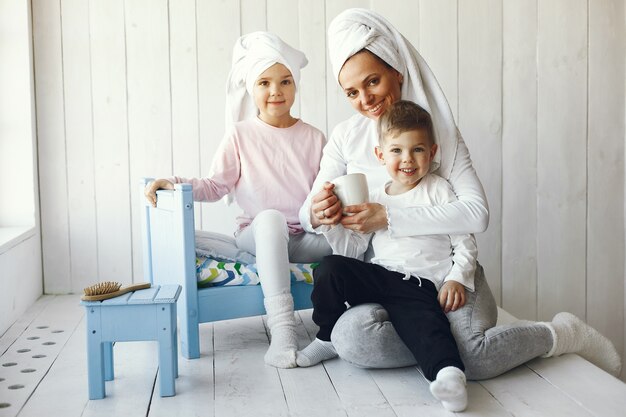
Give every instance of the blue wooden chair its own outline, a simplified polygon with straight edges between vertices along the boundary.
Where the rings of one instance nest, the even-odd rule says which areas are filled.
[[[177,304],[180,334],[181,352],[185,358],[191,359],[200,357],[199,334],[199,324],[222,320],[261,315],[265,314],[261,285],[197,288],[193,199],[191,185],[187,184],[175,184],[175,190],[157,190],[157,208],[152,207],[145,198],[143,192],[145,186],[152,178],[141,179],[143,254],[144,279],[155,284],[178,284],[183,287]],[[313,286],[304,282],[292,282],[291,289],[296,310],[312,308],[310,297]]]

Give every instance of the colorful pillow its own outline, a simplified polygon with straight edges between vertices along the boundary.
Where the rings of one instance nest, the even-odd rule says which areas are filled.
[[[246,264],[239,262],[220,261],[210,257],[196,256],[196,273],[199,287],[218,286],[258,285],[260,281],[257,273],[256,264]],[[299,264],[290,264],[290,273],[292,282],[299,281],[303,281],[309,284],[313,284],[313,271],[318,265],[318,263]]]

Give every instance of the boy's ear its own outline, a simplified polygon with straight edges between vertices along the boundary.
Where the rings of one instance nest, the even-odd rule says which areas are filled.
[[[433,144],[431,147],[430,152],[430,161],[432,162],[437,151],[438,147],[438,145],[437,144]]]
[[[375,154],[377,158],[381,163],[383,165],[385,165],[384,155],[383,154],[382,149],[380,146],[376,146],[374,149]]]

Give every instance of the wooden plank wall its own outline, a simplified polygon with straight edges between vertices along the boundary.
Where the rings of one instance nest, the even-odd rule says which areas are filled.
[[[225,80],[229,69],[232,46],[238,35],[256,30],[271,30],[306,52],[310,62],[304,72],[294,113],[326,132],[353,113],[331,74],[326,52],[326,28],[331,19],[347,7],[369,7],[386,15],[422,53],[441,82],[489,198],[491,219],[488,231],[478,236],[480,256],[498,303],[518,317],[545,320],[564,309],[587,319],[624,350],[624,187],[625,54],[624,3],[620,0],[561,0],[533,2],[522,0],[421,0],[415,3],[398,0],[220,0],[109,0],[32,0],[43,255],[46,293],[77,292],[95,280],[116,279],[128,282],[141,279],[138,203],[141,195],[137,185],[140,176],[208,175],[211,159],[223,133]],[[197,207],[196,226],[231,234],[238,209],[218,203]]]

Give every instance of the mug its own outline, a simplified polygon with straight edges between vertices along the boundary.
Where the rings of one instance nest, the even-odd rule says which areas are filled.
[[[352,173],[336,178],[332,182],[335,186],[333,191],[341,202],[343,207],[365,203],[369,201],[369,194],[366,175],[361,173]],[[349,213],[343,213],[347,215]]]

